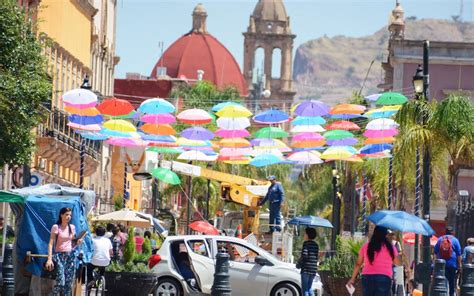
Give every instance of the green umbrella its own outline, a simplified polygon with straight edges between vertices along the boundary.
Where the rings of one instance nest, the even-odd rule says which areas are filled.
[[[177,185],[181,183],[180,179],[177,174],[170,170],[165,168],[159,167],[152,170],[152,175],[156,178],[166,183],[172,184],[173,185]]]
[[[179,154],[183,152],[184,151],[178,148],[166,147],[159,147],[153,146],[151,147],[146,148],[146,151],[155,152],[165,154]]]
[[[338,140],[340,139],[351,138],[355,136],[350,132],[343,130],[334,130],[326,132],[323,136],[327,139],[325,140]]]
[[[288,137],[288,133],[283,130],[283,129],[276,127],[267,127],[261,129],[255,133],[254,132],[254,137],[257,138],[281,138]]]
[[[21,195],[5,191],[0,191],[0,202],[19,203],[23,203],[25,202],[25,198]]]
[[[375,103],[378,105],[400,105],[406,103],[408,100],[404,95],[399,93],[393,92],[387,92],[385,93],[384,93],[379,97]]]

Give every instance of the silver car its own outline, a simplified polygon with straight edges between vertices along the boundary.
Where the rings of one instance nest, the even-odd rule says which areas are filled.
[[[215,260],[217,252],[227,252],[230,256],[229,268],[230,282],[233,296],[247,296],[251,295],[266,296],[301,296],[301,284],[300,271],[292,264],[283,262],[261,248],[245,240],[226,236],[195,235],[197,236],[171,236],[166,239],[158,252],[162,260],[152,268],[159,275],[159,282],[154,296],[210,295],[214,278]],[[322,285],[317,275],[313,284],[313,288],[320,296]]]

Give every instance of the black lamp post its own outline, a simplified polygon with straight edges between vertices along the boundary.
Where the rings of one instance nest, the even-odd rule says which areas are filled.
[[[419,66],[413,78],[413,84],[418,99],[422,99],[428,102],[429,80],[429,41],[425,40],[423,44],[423,67]],[[430,151],[428,145],[424,144],[423,147],[423,217],[428,223],[430,219],[430,203],[431,185]],[[426,236],[423,236],[423,262],[425,265],[430,263],[430,238]],[[423,295],[428,295],[429,291],[429,283],[423,283]],[[426,124],[427,119],[425,114],[423,114],[422,123]]]
[[[84,167],[85,147],[85,140],[81,135],[80,146],[80,161],[79,180],[79,185],[80,189],[83,189],[84,181]],[[86,75],[80,88],[84,89],[91,90],[92,88],[91,84],[90,84],[88,76]]]
[[[340,219],[341,197],[339,180],[340,178],[338,170],[337,170],[335,161],[334,160],[332,172],[333,178],[332,177],[333,189],[333,199],[332,206],[333,204],[332,217],[332,222],[333,226],[331,240],[331,250],[335,252],[336,242],[336,238],[339,233],[340,229]]]

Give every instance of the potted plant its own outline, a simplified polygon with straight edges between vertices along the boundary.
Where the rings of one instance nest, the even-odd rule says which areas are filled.
[[[324,260],[320,267],[319,272],[324,289],[329,295],[338,296],[349,295],[349,294],[345,286],[350,279],[358,256],[359,251],[365,240],[350,238],[344,238],[338,237],[336,241],[336,254],[333,256]],[[354,285],[356,289],[353,295],[359,296],[362,295],[361,281],[357,278],[355,285]]]
[[[128,237],[125,244],[123,258],[123,262],[112,262],[107,268],[105,273],[106,287],[106,295],[129,296],[146,296],[150,294],[156,286],[158,281],[158,276],[149,269],[147,263],[149,255],[147,254],[136,254],[134,235],[134,230],[132,226],[129,230]],[[138,292],[137,287],[141,287]]]

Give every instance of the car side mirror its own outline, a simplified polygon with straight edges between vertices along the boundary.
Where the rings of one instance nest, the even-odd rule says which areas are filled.
[[[270,261],[269,261],[265,258],[261,256],[256,256],[255,259],[255,263],[256,263],[262,266],[271,265],[272,265]]]

